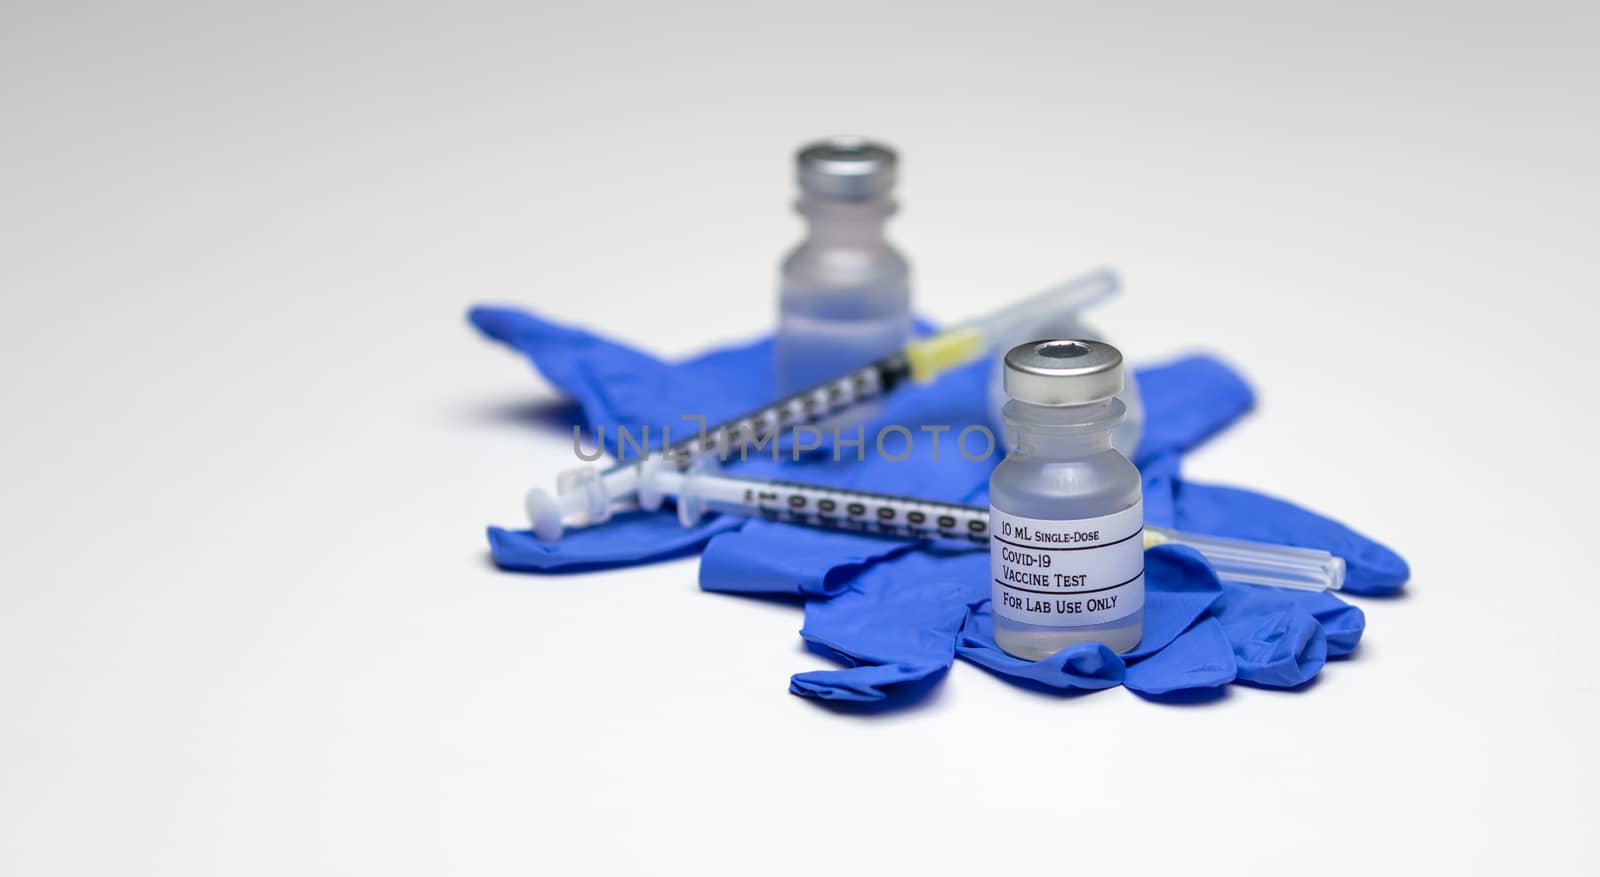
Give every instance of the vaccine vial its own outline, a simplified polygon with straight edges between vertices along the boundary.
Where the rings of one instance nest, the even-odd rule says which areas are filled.
[[[909,263],[885,238],[885,225],[897,207],[891,198],[897,175],[898,155],[887,146],[857,137],[835,137],[805,146],[797,154],[797,178],[801,194],[796,208],[809,224],[807,236],[782,263],[778,330],[775,348],[778,389],[782,394],[797,391],[832,377],[845,370],[895,352],[905,345],[911,332]]]
[[[1112,435],[1125,417],[1125,405],[1115,397],[1124,388],[1121,352],[1107,343],[1090,340],[1033,341],[1011,349],[1004,358],[1006,456],[990,477],[990,535],[993,619],[996,642],[1006,652],[1029,661],[1045,658],[1064,648],[1084,642],[1101,642],[1120,654],[1134,649],[1142,635],[1144,584],[1143,518],[1141,476],[1132,463],[1112,446]]]

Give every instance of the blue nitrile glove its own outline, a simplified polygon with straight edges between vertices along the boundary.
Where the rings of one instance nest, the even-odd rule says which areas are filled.
[[[852,665],[848,669],[806,672],[792,676],[790,690],[796,694],[830,700],[868,702],[884,700],[903,686],[915,687],[945,672],[953,660],[956,639],[971,604],[987,599],[988,555],[970,551],[952,553],[918,550],[879,562],[859,571],[841,593],[830,598],[807,601],[802,636],[813,649]]]
[[[1396,554],[1339,523],[1287,503],[1244,490],[1196,485],[1179,478],[1177,458],[1169,455],[1147,461],[1143,467],[1146,524],[1183,530],[1328,550],[1347,558],[1347,589],[1369,593],[1397,588],[1406,581],[1405,563]],[[1364,630],[1364,614],[1330,594],[1226,583],[1213,613],[1233,647],[1241,680],[1273,687],[1296,687],[1316,676],[1327,658],[1350,654]],[[1254,514],[1272,515],[1272,522],[1264,524],[1233,517]],[[1262,536],[1263,527],[1272,529],[1272,536]]]
[[[1220,687],[1237,678],[1238,666],[1232,646],[1220,622],[1208,614],[1158,652],[1128,667],[1124,680],[1124,687],[1146,696],[1158,696]]]
[[[703,414],[711,425],[772,401],[774,377],[771,339],[711,351],[680,363],[670,364],[634,348],[581,330],[548,321],[516,308],[480,306],[469,311],[469,319],[480,332],[523,353],[554,387],[578,404],[589,432],[605,428],[608,448],[616,449],[616,428],[625,427],[637,438],[648,426],[653,447],[660,447],[660,432],[665,425],[677,438],[694,434],[695,424],[681,418],[686,414]]]
[[[1223,593],[1214,610],[1235,655],[1240,680],[1271,687],[1289,688],[1303,684],[1320,672],[1328,656],[1327,636],[1314,617],[1275,589],[1231,584],[1224,585]]]
[[[757,519],[745,522],[736,541],[720,546],[714,538],[702,557],[699,578],[703,590],[733,593],[831,596],[842,592],[859,573],[880,560],[916,549],[917,542],[844,532],[791,526]]]
[[[716,350],[679,364],[669,364],[635,349],[577,329],[549,322],[519,309],[504,307],[475,307],[468,318],[485,335],[521,351],[560,392],[577,402],[590,436],[603,429],[607,448],[618,451],[618,426],[641,439],[647,426],[651,448],[661,448],[663,426],[679,438],[695,434],[698,424],[680,418],[685,413],[703,414],[710,426],[771,401],[773,380],[772,342],[769,338],[745,345]],[[489,528],[488,535],[495,562],[506,569],[544,571],[574,571],[657,561],[692,553],[716,533],[739,527],[738,519],[711,519],[685,530],[670,515],[630,513],[598,527],[568,533],[557,543],[544,543],[526,529]]]
[[[1142,468],[1145,461],[1166,455],[1176,455],[1196,447],[1235,421],[1254,405],[1254,394],[1240,376],[1220,360],[1204,355],[1190,355],[1166,364],[1136,370],[1145,417],[1138,447],[1130,459]]]
[[[1366,621],[1360,609],[1345,603],[1329,593],[1300,591],[1224,582],[1222,598],[1212,610],[1232,646],[1238,664],[1240,680],[1270,687],[1293,687],[1304,684],[1318,674],[1327,659],[1348,655],[1357,647]]]
[[[553,573],[580,572],[637,563],[662,561],[698,552],[714,534],[739,528],[743,520],[730,516],[709,517],[693,528],[683,528],[674,516],[650,512],[632,512],[617,516],[602,526],[570,530],[557,542],[545,542],[530,531],[489,527],[488,536],[492,554],[498,566],[510,570]]]
[[[993,641],[987,553],[916,550],[864,569],[836,597],[808,601],[802,635],[812,648],[851,665],[845,669],[797,673],[790,682],[793,693],[830,700],[873,702],[893,697],[903,687],[919,692],[921,685],[946,671],[955,654],[1013,680],[1058,691],[1100,689],[1120,684],[1151,694],[1224,685],[1235,678],[1232,647],[1206,614],[1221,592],[1217,579],[1197,553],[1181,546],[1162,546],[1146,553],[1145,637],[1134,651],[1122,657],[1097,642],[1074,646],[1038,662],[1019,659],[1000,651]]]

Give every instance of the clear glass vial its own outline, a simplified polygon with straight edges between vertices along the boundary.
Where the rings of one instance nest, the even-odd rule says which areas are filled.
[[[1141,639],[1143,615],[1143,520],[1141,476],[1132,463],[1112,446],[1112,435],[1126,415],[1123,403],[1115,397],[1123,389],[1122,356],[1112,345],[1090,340],[1033,341],[1013,348],[1005,356],[1004,387],[1010,399],[1003,408],[1008,453],[990,477],[990,535],[994,630],[997,644],[1008,653],[1029,660],[1043,659],[1066,647],[1085,642],[1101,642],[1120,654],[1132,650]]]
[[[898,156],[887,146],[857,137],[835,137],[808,145],[797,153],[797,178],[801,194],[796,210],[808,221],[808,235],[782,262],[779,313],[776,353],[778,391],[786,393],[804,389],[852,367],[895,352],[907,342],[911,329],[908,261],[885,239],[885,224],[897,208],[891,197],[897,174]]]

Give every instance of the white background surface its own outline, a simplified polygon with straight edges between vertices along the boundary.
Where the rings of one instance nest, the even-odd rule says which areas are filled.
[[[975,4],[965,9],[814,2],[769,6],[256,4],[252,6],[8,4],[0,15],[0,411],[4,411],[0,599],[0,873],[693,873],[1577,873],[1593,867],[1596,587],[1580,554],[1593,539],[1599,29],[1594,4],[1382,4],[1332,11],[1289,4]],[[1259,411],[1189,460],[1191,475],[1266,489],[1342,518],[1404,552],[1416,573],[1406,598],[1361,602],[1370,622],[1361,650],[1303,694],[1236,688],[1219,704],[1178,709],[1119,690],[1066,700],[1027,692],[960,662],[922,708],[872,719],[837,713],[785,693],[789,674],[828,665],[802,649],[793,607],[697,592],[695,560],[588,576],[500,574],[488,560],[483,525],[520,523],[519,494],[569,463],[568,441],[534,423],[554,395],[520,360],[475,338],[462,319],[469,302],[511,301],[675,355],[770,329],[777,257],[795,238],[787,155],[801,140],[841,130],[887,137],[906,157],[897,238],[914,262],[920,311],[951,320],[1102,262],[1123,270],[1129,290],[1100,320],[1137,361],[1206,346],[1226,353],[1257,385]]]

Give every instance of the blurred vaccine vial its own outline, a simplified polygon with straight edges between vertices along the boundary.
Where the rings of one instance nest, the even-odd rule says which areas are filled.
[[[783,260],[775,360],[778,388],[783,394],[803,389],[850,368],[897,351],[909,340],[911,328],[908,261],[885,239],[885,224],[897,207],[891,198],[897,175],[898,155],[885,145],[857,137],[835,137],[804,146],[797,154],[797,178],[800,190],[797,211],[808,221],[808,236]]]

